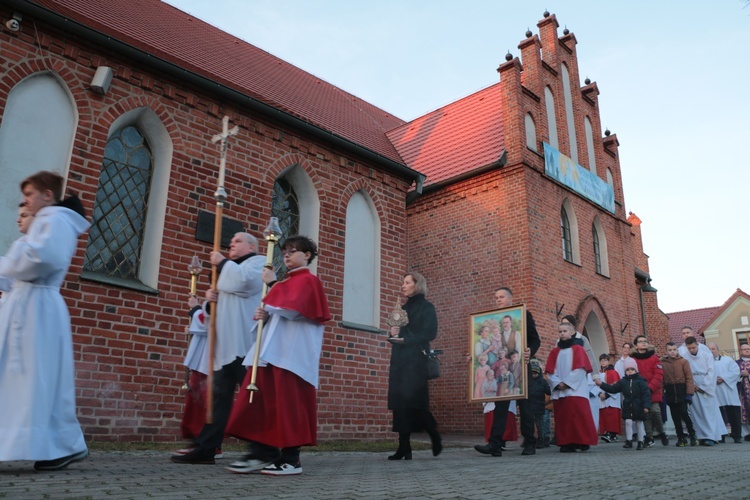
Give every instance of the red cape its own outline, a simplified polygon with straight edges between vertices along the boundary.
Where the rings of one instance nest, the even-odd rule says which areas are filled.
[[[589,360],[585,350],[582,346],[575,344],[569,348],[573,349],[573,357],[571,369],[573,370],[581,368],[585,369],[586,373],[590,373],[593,371]],[[555,347],[550,354],[546,366],[546,373],[554,373],[558,356],[560,351],[560,347]]]
[[[284,280],[276,283],[267,294],[263,301],[266,305],[291,310],[295,310],[307,318],[322,324],[331,319],[326,298],[321,281],[306,268],[289,272]]]

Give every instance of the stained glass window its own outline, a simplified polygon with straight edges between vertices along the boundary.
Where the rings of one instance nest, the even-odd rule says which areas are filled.
[[[280,227],[282,232],[282,241],[288,237],[299,234],[300,218],[298,197],[292,185],[284,178],[280,178],[275,182],[272,197],[272,208],[271,215],[278,218]],[[286,268],[279,248],[277,247],[274,252],[273,264],[276,270],[276,274],[280,279],[286,272]]]
[[[85,270],[125,279],[138,279],[142,246],[153,167],[152,154],[143,136],[137,128],[129,126],[122,129],[111,137],[106,146],[97,191],[84,266]]]

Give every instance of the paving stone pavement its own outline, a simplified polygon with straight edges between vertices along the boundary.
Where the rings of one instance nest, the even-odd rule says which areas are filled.
[[[414,452],[413,461],[388,461],[383,453],[302,452],[303,475],[274,477],[257,474],[239,475],[230,473],[223,468],[242,454],[228,453],[214,465],[182,465],[169,462],[169,453],[159,451],[93,452],[88,459],[59,472],[35,472],[32,462],[0,462],[0,498],[15,499],[138,499],[149,498],[172,499],[232,499],[236,498],[291,499],[384,499],[388,498],[471,499],[501,498],[610,499],[664,499],[749,498],[747,474],[750,452],[750,443],[730,443],[709,447],[675,448],[673,439],[668,448],[660,445],[641,451],[623,449],[621,443],[601,444],[586,452],[562,455],[555,446],[539,450],[535,456],[522,456],[519,448],[503,453],[502,457],[481,456],[470,447],[482,440],[464,436],[445,437],[448,446],[439,457],[433,457],[429,451]]]

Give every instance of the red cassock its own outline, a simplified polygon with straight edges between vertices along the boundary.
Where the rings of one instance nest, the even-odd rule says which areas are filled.
[[[505,441],[518,441],[518,435],[516,419],[515,414],[509,411],[508,413],[505,430],[502,439]],[[494,411],[490,411],[484,414],[484,425],[486,442],[489,442],[492,427],[494,419]]]
[[[555,438],[558,446],[573,444],[584,445],[596,445],[598,442],[598,437],[591,412],[591,407],[588,399],[574,396],[557,399],[553,401],[553,405],[555,418]]]
[[[183,417],[181,423],[182,438],[192,439],[197,437],[205,423],[206,413],[207,376],[197,371],[191,370],[189,380],[189,390],[186,396],[185,407]]]
[[[572,395],[553,400],[555,424],[555,438],[558,446],[574,444],[581,445],[596,445],[598,441],[597,429],[594,423],[588,396]],[[584,348],[579,345],[573,345],[568,349],[572,349],[572,355],[571,370],[582,369],[589,374],[592,370],[591,365]],[[554,373],[561,349],[557,346],[551,352],[547,362],[546,373]],[[587,385],[586,379],[582,378],[582,383]]]
[[[248,371],[228,422],[226,433],[241,439],[281,448],[315,445],[317,436],[317,396],[315,387],[291,371],[270,364],[258,368],[256,383],[259,390],[254,393],[252,403],[249,402],[249,392],[244,389],[250,382],[252,370]],[[307,318],[321,324],[330,319],[327,301],[320,280],[305,268],[289,273],[288,278],[274,285],[263,301],[266,305],[297,311]],[[283,321],[278,324],[279,328],[296,329],[296,321]]]
[[[622,426],[621,413],[621,409],[616,407],[605,407],[600,409],[599,420],[599,433],[602,434],[610,432],[611,433],[620,434]],[[604,374],[603,381],[610,385],[615,383],[620,380],[619,374],[614,370],[605,370]],[[617,397],[620,395],[614,395]]]

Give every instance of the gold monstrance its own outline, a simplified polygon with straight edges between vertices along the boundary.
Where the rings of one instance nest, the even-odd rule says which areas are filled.
[[[407,312],[401,307],[400,300],[396,298],[394,309],[390,312],[386,322],[388,326],[395,327],[393,326],[402,327],[408,325],[409,321]]]

